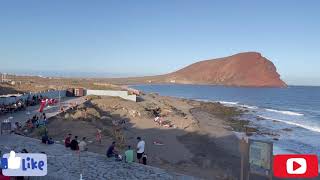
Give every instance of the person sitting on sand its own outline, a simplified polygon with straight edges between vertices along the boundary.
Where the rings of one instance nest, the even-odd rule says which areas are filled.
[[[154,120],[158,125],[162,126],[163,120],[163,119],[164,118],[160,117],[157,116]]]
[[[37,125],[37,128],[43,127],[45,125],[43,119],[39,119],[37,122],[36,127]]]
[[[141,137],[137,137],[138,142],[137,147],[137,158],[140,164],[141,162],[142,164],[142,157],[144,153],[145,147],[145,141],[142,140]]]
[[[26,123],[27,128],[29,129],[33,129],[33,127],[34,127],[31,119],[29,119]]]
[[[127,150],[125,152],[125,162],[129,163],[133,162],[133,150],[132,150],[130,145],[129,145]]]
[[[22,131],[22,127],[20,123],[19,122],[15,122],[13,130],[10,132],[12,132],[19,135],[23,135]]]
[[[50,137],[47,143],[48,144],[54,144],[54,142],[52,138]]]
[[[36,118],[35,124],[36,128],[39,128],[40,123],[40,119],[37,115]]]
[[[65,143],[65,147],[68,147],[66,148],[70,147],[71,140],[72,134],[69,133],[67,137],[65,138],[64,143]]]
[[[85,143],[86,137],[83,137],[79,144],[79,150],[82,151],[87,151],[88,150],[87,145],[86,141]]]
[[[42,137],[42,143],[47,144],[49,140],[49,138],[46,132]]]
[[[29,152],[25,149],[22,149],[21,153],[27,153]]]
[[[37,120],[37,116],[35,115],[34,115],[31,120],[33,124],[34,125],[35,125]]]
[[[106,154],[108,158],[113,157],[117,157],[118,155],[118,154],[115,148],[116,144],[116,142],[112,142],[112,143],[108,149]]]
[[[43,119],[43,125],[46,126],[47,126],[48,122],[47,123],[47,119]]]
[[[78,136],[74,136],[76,137],[71,141],[70,146],[71,150],[75,150],[73,151],[79,150],[78,139],[77,140]]]
[[[15,122],[15,128],[14,126],[15,130],[16,130],[20,131],[22,127],[19,122]]]

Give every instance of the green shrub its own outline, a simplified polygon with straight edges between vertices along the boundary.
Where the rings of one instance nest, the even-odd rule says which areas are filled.
[[[39,126],[41,127],[36,128],[36,134],[41,137],[47,133],[48,133],[47,128],[44,126]]]

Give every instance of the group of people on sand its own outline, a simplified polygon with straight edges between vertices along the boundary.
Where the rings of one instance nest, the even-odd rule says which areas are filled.
[[[116,143],[114,140],[107,150],[106,154],[108,158],[114,158],[118,161],[120,161],[124,160],[124,161],[129,163],[134,161],[134,151],[129,144],[127,147],[127,149],[122,156],[116,148]],[[145,142],[141,137],[137,137],[137,142],[138,140],[136,151],[136,157],[139,163],[146,165],[147,163],[147,155],[145,152]]]
[[[45,113],[40,113],[39,117],[38,115],[35,115],[31,118],[26,121],[26,125],[27,124],[29,128],[34,128],[34,127],[38,128],[40,126],[46,126],[47,124],[47,118]]]
[[[22,100],[19,100],[14,103],[7,104],[5,105],[6,104],[1,104],[0,107],[0,116],[1,114],[12,113],[18,111],[25,110],[27,105],[26,106],[26,102]]]
[[[48,133],[48,129],[45,127],[44,126],[43,132],[40,133],[44,133],[43,134],[41,138],[41,142],[44,144],[49,144],[47,145],[54,144],[54,141],[52,137],[49,137]]]
[[[14,124],[11,132],[16,134],[23,135],[25,131],[26,132],[31,132],[36,128],[42,127],[46,127],[47,123],[47,117],[45,113],[40,113],[40,115],[35,114],[32,118],[30,118],[23,124],[22,124],[19,122],[15,122]]]
[[[79,143],[78,138],[78,136],[74,136],[73,140],[72,138],[72,134],[70,132],[65,139],[64,142],[66,148],[69,148],[74,151],[86,151],[88,150],[87,146],[86,137],[83,137],[81,141]]]
[[[14,125],[12,132],[13,133],[17,134],[22,135],[26,132],[31,132],[36,128],[42,127],[46,127],[47,123],[47,118],[45,113],[40,113],[39,115],[35,114],[32,118],[30,118],[26,121],[25,122],[23,126],[20,122],[15,122]]]
[[[124,160],[124,161],[129,163],[134,161],[134,150],[129,144],[124,152],[122,156],[120,152],[120,151],[117,150],[116,145],[117,145],[115,141],[107,148],[106,155],[109,158],[115,158],[116,161],[120,161]],[[79,142],[78,137],[77,135],[73,137],[71,133],[70,133],[65,137],[64,142],[65,148],[69,148],[73,151],[87,151],[88,149],[86,139],[86,137],[84,137]],[[137,137],[137,141],[138,141],[136,148],[136,158],[139,163],[146,165],[147,163],[147,155],[145,152],[145,142],[141,137]],[[98,144],[100,142],[101,144],[101,138],[98,137],[97,140]]]
[[[172,127],[175,128],[177,127],[175,125],[170,122],[172,121],[166,120],[163,119],[165,118],[157,116],[154,120],[154,121],[157,125],[162,126],[168,128]]]

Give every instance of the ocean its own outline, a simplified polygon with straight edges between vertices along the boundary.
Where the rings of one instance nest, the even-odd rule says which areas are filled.
[[[233,87],[202,85],[136,85],[131,87],[141,90],[148,93],[154,92],[166,96],[170,96],[205,101],[210,101],[219,102],[228,106],[234,106],[246,109],[249,111],[243,115],[242,119],[250,120],[250,123],[263,132],[253,136],[252,138],[263,139],[273,141],[274,145],[274,154],[285,153],[317,154],[320,158],[320,87],[302,86],[290,86],[287,88],[255,88]]]

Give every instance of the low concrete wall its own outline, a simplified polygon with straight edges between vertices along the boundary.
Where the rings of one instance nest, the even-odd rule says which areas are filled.
[[[39,96],[42,95],[44,97],[53,98],[58,99],[59,97],[59,92],[58,90],[55,90],[51,91],[46,91],[35,93],[26,93],[20,96],[14,97],[12,97],[0,98],[0,104],[2,104],[6,105],[14,103],[19,100],[27,100],[28,98],[31,99],[35,94],[35,96]],[[66,90],[61,90],[60,93],[61,98],[65,97],[66,95]]]
[[[128,95],[128,91],[123,91],[107,90],[88,90],[90,89],[86,90],[86,95],[92,95],[105,96],[109,96],[118,97],[128,100],[136,102],[136,95]]]

